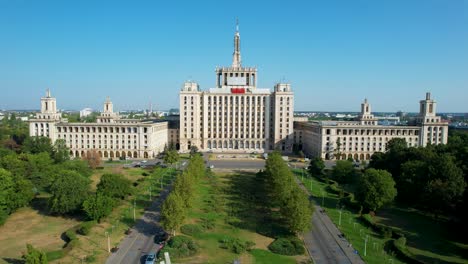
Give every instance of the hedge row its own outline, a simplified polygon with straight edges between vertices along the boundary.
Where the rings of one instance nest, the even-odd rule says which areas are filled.
[[[406,239],[404,235],[398,231],[391,227],[381,224],[375,223],[372,218],[369,214],[365,214],[361,216],[361,221],[366,225],[376,232],[387,238],[392,238],[388,244],[390,251],[395,252],[397,258],[406,263],[423,264],[425,263],[415,258],[415,256],[407,249],[406,244]]]
[[[80,227],[80,225],[77,225],[67,230],[64,234],[64,238],[66,242],[66,243],[62,249],[53,251],[46,252],[47,257],[48,261],[51,261],[63,258],[66,254],[70,252],[78,243],[78,238],[76,232]]]
[[[425,262],[423,262],[415,258],[414,254],[413,254],[407,249],[406,244],[406,238],[402,237],[398,239],[392,239],[389,244],[390,248],[395,254],[397,258],[406,263],[413,264],[425,264]]]

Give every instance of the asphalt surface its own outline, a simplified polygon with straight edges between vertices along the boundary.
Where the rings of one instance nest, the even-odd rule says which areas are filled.
[[[135,264],[140,263],[144,264],[145,262],[146,255],[151,252],[158,252],[158,247],[154,240],[154,236],[162,229],[159,225],[159,216],[160,207],[170,191],[171,185],[167,185],[160,195],[145,212],[141,218],[137,220],[136,224],[131,229],[131,233],[124,238],[118,246],[119,250],[108,257],[106,264]]]
[[[230,169],[249,170],[259,170],[264,169],[265,163],[265,161],[256,159],[252,160],[244,159],[246,160],[211,160],[207,161],[207,166],[209,166],[213,165],[215,170],[216,169]]]

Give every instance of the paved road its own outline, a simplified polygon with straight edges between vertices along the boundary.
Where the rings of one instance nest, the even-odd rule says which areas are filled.
[[[338,238],[341,233],[326,214],[322,213],[322,209],[314,199],[315,209],[312,219],[312,230],[304,234],[304,242],[313,259],[316,264],[340,263],[347,264],[351,263],[360,264],[364,264],[364,261],[359,257],[361,256],[355,254],[352,247],[348,247],[349,243],[344,239]],[[297,179],[296,180],[301,188],[308,192],[304,185]]]
[[[154,242],[154,235],[161,229],[158,222],[159,218],[159,213],[161,204],[168,195],[170,186],[168,186],[145,212],[143,216],[136,223],[132,230],[131,234],[124,238],[120,243],[118,251],[110,255],[105,264],[135,264],[144,263],[144,260],[147,254],[152,251],[157,252],[157,248]]]
[[[215,169],[231,169],[248,170],[246,169],[253,170],[257,170],[264,169],[265,164],[265,160],[258,160],[254,159],[256,160],[210,160],[207,162],[207,166],[213,165]]]

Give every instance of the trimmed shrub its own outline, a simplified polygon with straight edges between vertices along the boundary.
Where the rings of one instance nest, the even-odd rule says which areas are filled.
[[[178,235],[180,236],[175,236],[170,239],[164,249],[164,251],[168,251],[171,256],[176,258],[187,257],[191,256],[197,253],[198,251],[198,246],[190,237],[184,236]]]
[[[96,223],[96,221],[88,221],[80,224],[77,230],[77,233],[81,235],[88,235],[91,229]]]
[[[237,238],[234,238],[228,237],[218,241],[221,243],[220,247],[224,249],[226,249],[232,252],[237,254],[241,254],[245,252],[246,251],[250,251],[255,245],[255,243],[251,241],[244,241]]]
[[[203,228],[199,225],[193,224],[189,224],[181,226],[180,231],[184,234],[192,236],[199,234],[203,232]]]
[[[209,230],[213,229],[215,226],[215,221],[213,219],[203,218],[201,220],[201,225],[204,229]]]
[[[396,257],[400,260],[406,263],[415,264],[421,264],[425,263],[415,258],[415,256],[410,252],[408,250],[406,246],[406,238],[403,236],[396,240],[390,240],[388,244],[389,248],[390,247],[391,251],[395,252]]]
[[[302,241],[296,237],[290,237],[286,238],[279,238],[272,242],[268,247],[273,253],[277,253],[278,254],[291,256],[296,255],[301,255],[305,253],[305,250]]]

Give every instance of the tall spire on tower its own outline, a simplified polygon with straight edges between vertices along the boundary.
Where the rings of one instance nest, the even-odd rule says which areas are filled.
[[[232,67],[237,67],[235,68],[241,67],[241,63],[240,44],[240,39],[239,26],[238,19],[236,19],[236,30],[234,40],[234,47],[233,60]]]

